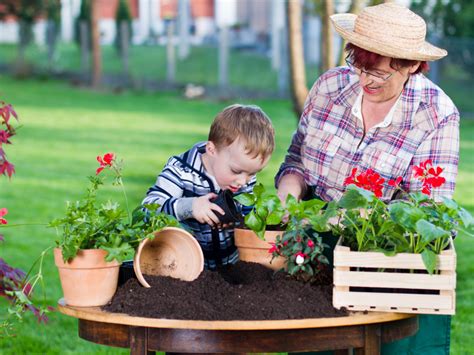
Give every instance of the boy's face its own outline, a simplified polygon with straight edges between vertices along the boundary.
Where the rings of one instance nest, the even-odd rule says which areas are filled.
[[[247,154],[245,150],[245,145],[239,137],[231,145],[224,147],[217,148],[213,142],[209,141],[206,146],[206,152],[204,160],[204,164],[207,170],[216,180],[221,189],[228,189],[235,193],[244,185],[248,183],[252,177],[266,166],[270,157],[262,161],[261,156],[253,157]]]

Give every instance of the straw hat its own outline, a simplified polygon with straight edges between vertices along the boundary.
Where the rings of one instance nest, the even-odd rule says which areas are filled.
[[[424,20],[406,7],[393,3],[385,3],[383,4],[364,8],[358,16],[350,13],[344,14],[335,14],[330,17],[337,32],[347,41],[357,46],[372,52],[388,57],[424,61],[431,61],[439,59],[447,55],[447,51],[443,49],[436,47],[425,41],[426,31],[426,24]]]

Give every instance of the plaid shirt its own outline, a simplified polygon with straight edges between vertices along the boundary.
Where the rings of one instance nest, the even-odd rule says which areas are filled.
[[[202,196],[212,192],[218,193],[220,189],[213,176],[207,174],[204,168],[201,157],[205,150],[205,142],[200,142],[181,155],[171,157],[157,178],[156,182],[148,191],[142,204],[158,203],[160,207],[156,212],[164,212],[179,219],[180,214],[179,207],[180,200]],[[203,224],[192,218],[188,218],[181,221],[184,225],[188,226],[202,248],[205,259],[205,267],[214,270],[218,263],[226,264],[238,262],[238,253],[234,243],[234,233],[233,228],[214,230],[207,224]],[[254,176],[247,185],[242,186],[237,193],[252,192],[256,181]],[[242,206],[236,202],[237,208],[244,214],[250,213],[251,208]]]
[[[371,168],[388,181],[399,176],[403,178],[402,188],[407,191],[421,191],[421,182],[413,177],[413,167],[428,159],[432,159],[434,165],[443,167],[446,184],[432,190],[432,197],[436,198],[442,196],[451,197],[454,192],[459,153],[459,113],[450,98],[437,86],[421,74],[411,75],[394,110],[391,122],[373,127],[364,135],[363,123],[355,116],[351,110],[361,90],[358,77],[345,67],[338,67],[327,72],[318,79],[309,93],[298,128],[294,135],[286,157],[275,179],[277,187],[280,178],[287,174],[296,174],[304,178],[307,185],[313,187],[315,195],[326,201],[340,198],[344,190],[344,179],[350,175],[352,168],[356,167],[361,171]],[[383,190],[383,199],[391,200],[395,189],[386,184]]]

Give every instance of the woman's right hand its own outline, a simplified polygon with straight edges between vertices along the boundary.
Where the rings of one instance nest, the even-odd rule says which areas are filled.
[[[294,196],[298,200],[300,200],[304,194],[306,190],[306,185],[302,177],[298,175],[292,174],[287,174],[280,179],[279,184],[277,190],[277,194],[283,204],[285,204],[288,195],[290,194]]]

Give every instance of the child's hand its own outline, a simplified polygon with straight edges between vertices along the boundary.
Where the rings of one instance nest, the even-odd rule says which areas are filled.
[[[219,219],[214,212],[215,211],[221,214],[224,214],[224,211],[217,205],[211,202],[210,200],[218,196],[212,192],[208,194],[194,199],[192,205],[192,210],[193,216],[199,223],[203,223],[208,224],[212,227],[218,226],[220,224]]]

